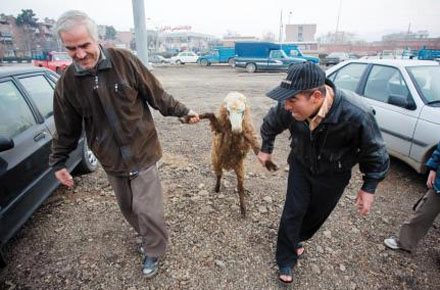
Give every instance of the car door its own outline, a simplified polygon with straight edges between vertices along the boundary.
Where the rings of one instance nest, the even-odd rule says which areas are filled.
[[[55,82],[49,78],[47,78],[45,74],[34,74],[36,75],[23,76],[19,78],[19,83],[30,97],[31,101],[38,110],[42,118],[44,123],[47,127],[52,136],[55,132],[55,126],[53,114],[53,97]]]
[[[373,64],[369,72],[363,87],[361,90],[361,94],[364,98],[375,110],[375,115],[388,149],[394,154],[407,157],[410,151],[415,129],[420,112],[421,106],[417,106],[408,86],[410,80],[408,75],[406,80],[398,67],[377,64]],[[392,100],[397,98],[405,100],[409,106],[396,105]]]
[[[362,78],[366,72],[369,64],[363,63],[349,63],[341,68],[335,72],[329,75],[329,79],[337,86],[335,87],[345,89],[358,93],[359,93],[359,89],[362,82]]]
[[[283,67],[283,60],[284,56],[280,50],[271,50],[267,59],[265,69],[279,69]]]
[[[14,143],[14,147],[6,151],[0,153],[0,161],[4,164],[6,168],[0,176],[0,215],[3,225],[0,232],[0,237],[3,239],[6,233],[8,225],[16,225],[19,221],[9,220],[7,225],[3,224],[3,215],[7,215],[7,211],[13,209],[15,204],[25,196],[30,187],[49,171],[48,158],[51,142],[51,135],[46,125],[42,122],[41,117],[25,94],[21,87],[15,79],[7,78],[0,81],[0,134],[12,139]],[[21,217],[13,217],[18,219]]]
[[[193,62],[193,63],[197,62],[198,56],[197,54],[190,52],[188,54],[187,52],[188,58],[188,62]]]

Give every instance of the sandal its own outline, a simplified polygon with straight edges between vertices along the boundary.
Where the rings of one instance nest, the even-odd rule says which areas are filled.
[[[298,259],[299,258],[303,255],[305,250],[303,245],[302,243],[298,243],[296,246],[295,251],[297,255]]]
[[[279,279],[282,283],[289,284],[293,282],[293,276],[294,278],[293,272],[291,267],[280,267],[279,270]],[[290,277],[291,280],[285,280],[281,279],[281,276],[285,276]]]

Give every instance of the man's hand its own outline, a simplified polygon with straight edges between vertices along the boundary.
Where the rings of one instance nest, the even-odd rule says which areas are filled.
[[[436,178],[436,171],[432,170],[430,170],[427,181],[427,183],[426,183],[428,188],[431,189],[433,188],[433,185]]]
[[[265,165],[267,161],[271,161],[271,154],[269,153],[267,153],[260,151],[257,156],[257,157],[259,161],[262,165]]]
[[[55,176],[59,182],[68,187],[73,187],[74,184],[72,176],[70,174],[66,168],[64,168],[55,172]]]
[[[190,110],[188,114],[189,118],[190,117],[188,121],[189,124],[194,124],[199,122],[200,120],[198,113],[197,113],[192,110]]]
[[[369,213],[370,210],[374,200],[374,194],[366,192],[362,190],[359,190],[356,200],[356,206],[357,206],[360,213],[365,216]]]

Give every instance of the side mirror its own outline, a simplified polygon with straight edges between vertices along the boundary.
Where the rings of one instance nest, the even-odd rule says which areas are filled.
[[[394,105],[411,110],[417,109],[415,104],[412,100],[408,100],[408,97],[400,95],[396,95],[392,94],[388,96],[388,103]]]
[[[0,152],[2,152],[10,149],[14,147],[14,143],[12,139],[4,136],[0,136]]]

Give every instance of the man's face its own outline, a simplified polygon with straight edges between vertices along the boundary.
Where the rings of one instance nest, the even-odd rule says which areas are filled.
[[[285,109],[291,113],[293,118],[298,121],[304,121],[309,117],[316,113],[319,108],[321,103],[320,100],[323,97],[319,91],[315,91],[312,95],[298,94],[293,97],[286,100],[285,103]]]
[[[99,58],[100,50],[97,42],[93,40],[89,33],[85,25],[80,25],[69,31],[64,31],[59,34],[63,43],[73,61],[79,65],[82,69],[89,70],[93,69],[97,63]]]

